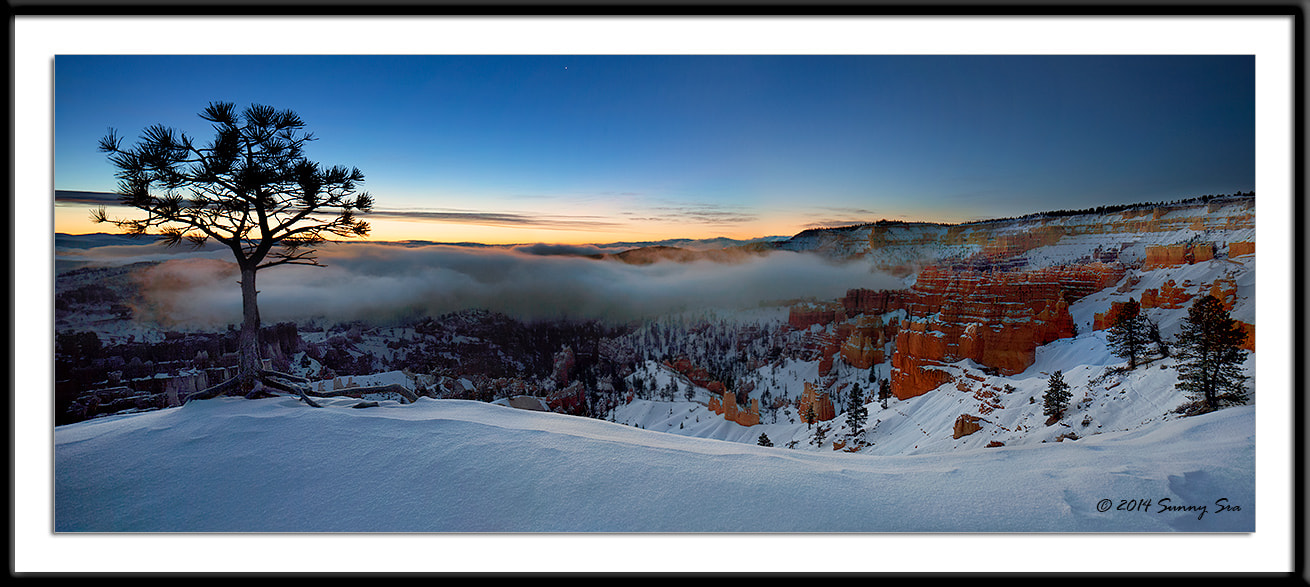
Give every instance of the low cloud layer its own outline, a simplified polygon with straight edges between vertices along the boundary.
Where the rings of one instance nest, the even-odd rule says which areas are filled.
[[[379,321],[418,316],[434,316],[468,308],[482,308],[529,320],[564,317],[630,320],[690,309],[752,307],[764,302],[805,297],[833,300],[854,287],[888,289],[904,287],[897,278],[872,272],[864,263],[834,264],[812,255],[782,251],[732,264],[706,262],[635,265],[555,254],[438,245],[410,247],[357,243],[323,247],[319,260],[327,267],[282,266],[259,272],[258,288],[261,317],[265,323],[321,317],[332,321],[357,319]],[[173,325],[215,326],[240,321],[240,291],[235,279],[235,265],[210,252],[191,259],[173,258],[137,276],[148,306],[146,314]]]

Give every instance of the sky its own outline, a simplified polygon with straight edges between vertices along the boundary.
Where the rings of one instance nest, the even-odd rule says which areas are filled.
[[[119,56],[57,55],[54,68],[55,190],[111,193],[118,181],[96,142],[112,127],[131,144],[150,124],[170,125],[206,142],[213,134],[198,114],[212,100],[296,110],[316,138],[306,155],[318,163],[360,168],[375,202],[370,239],[500,244],[637,242],[679,238],[790,236],[808,228],[890,220],[955,223],[1044,211],[1175,199],[1255,190],[1255,60],[1253,56],[943,56],[585,55],[385,56]],[[88,222],[95,198],[56,199],[55,231],[71,233],[111,232],[113,227]]]

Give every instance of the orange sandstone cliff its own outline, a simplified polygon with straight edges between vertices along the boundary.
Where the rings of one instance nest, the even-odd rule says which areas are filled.
[[[804,391],[798,403],[797,408],[802,422],[811,423],[830,420],[835,418],[835,409],[827,391],[818,389],[813,383],[807,381],[804,385]],[[809,418],[812,412],[814,418],[812,422]]]
[[[1020,373],[1034,362],[1036,347],[1074,335],[1074,324],[1068,308],[1071,302],[1118,282],[1124,276],[1124,268],[1117,264],[1092,263],[1084,265],[1017,272],[950,271],[939,268],[926,268],[907,295],[905,306],[910,316],[898,333],[892,363],[892,391],[900,400],[920,395],[950,380],[942,365],[968,359],[1007,375]]]

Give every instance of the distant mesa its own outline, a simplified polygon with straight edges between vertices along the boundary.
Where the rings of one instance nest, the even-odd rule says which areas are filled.
[[[691,249],[662,245],[655,245],[626,250],[618,253],[607,253],[588,255],[593,258],[615,260],[634,265],[647,265],[660,262],[688,263],[702,261],[718,263],[735,263],[763,255],[769,251],[771,247],[746,245],[717,249]]]

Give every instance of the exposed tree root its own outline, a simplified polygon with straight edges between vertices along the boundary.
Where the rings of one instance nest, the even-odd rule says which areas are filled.
[[[367,394],[395,393],[403,398],[408,403],[414,403],[419,398],[414,392],[399,384],[355,387],[330,391],[314,391],[309,386],[310,381],[305,378],[271,370],[260,370],[256,375],[256,379],[263,384],[243,396],[249,399],[277,396],[270,389],[296,395],[301,400],[311,407],[322,407],[309,396],[317,397],[360,396]],[[234,377],[218,384],[185,396],[183,403],[196,399],[210,399],[238,389],[239,379]]]
[[[270,377],[274,377],[288,381],[301,384],[309,384],[310,380],[306,378],[289,374],[283,372],[271,370],[260,370],[259,374]]]
[[[259,380],[269,387],[282,391],[295,394],[308,405],[312,407],[323,407],[308,397],[305,390],[302,386],[286,382],[269,374],[271,372],[262,371],[256,376]]]
[[[208,388],[193,393],[186,396],[182,401],[185,403],[195,399],[210,399],[237,387],[238,382],[238,378],[231,378]]]
[[[395,393],[403,397],[409,404],[417,401],[418,397],[414,392],[403,386],[398,384],[388,384],[386,385],[355,387],[348,388],[329,391],[308,391],[309,394],[319,397],[353,396],[367,394]]]

